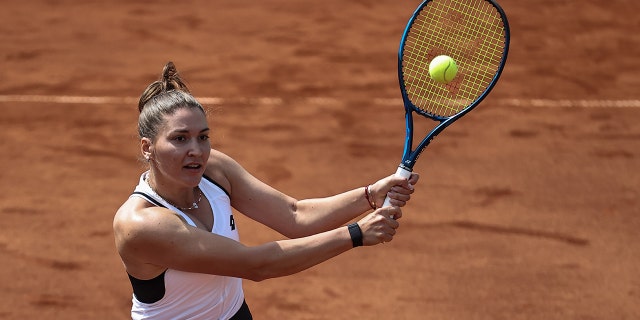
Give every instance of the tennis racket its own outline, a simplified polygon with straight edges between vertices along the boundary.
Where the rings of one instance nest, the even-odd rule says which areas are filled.
[[[486,97],[497,82],[505,65],[509,47],[510,35],[507,18],[502,8],[494,0],[426,0],[417,8],[408,22],[401,39],[398,55],[398,65],[399,81],[405,111],[406,133],[402,161],[394,175],[408,179],[419,156],[434,138],[447,127],[473,109]],[[438,55],[446,55],[454,59],[458,67],[458,72],[451,82],[444,84],[434,81],[429,74],[429,63]],[[414,135],[414,113],[437,122],[436,126],[413,149]],[[391,205],[387,196],[382,207]]]

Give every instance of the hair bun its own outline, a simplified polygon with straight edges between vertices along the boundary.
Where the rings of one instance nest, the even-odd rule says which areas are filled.
[[[163,91],[178,90],[184,91],[188,93],[189,91],[187,87],[184,83],[182,79],[181,79],[173,62],[169,61],[164,67],[163,69],[161,81],[163,86]]]
[[[184,91],[182,92],[190,93],[188,87],[180,77],[176,68],[173,62],[169,61],[164,67],[160,79],[150,84],[140,97],[138,104],[138,109],[141,113],[146,103],[154,97],[163,93],[174,90]]]

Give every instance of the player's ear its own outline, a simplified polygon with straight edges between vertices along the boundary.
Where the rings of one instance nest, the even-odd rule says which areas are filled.
[[[143,157],[146,161],[150,161],[152,159],[153,151],[154,148],[151,139],[145,137],[141,139],[141,152]]]

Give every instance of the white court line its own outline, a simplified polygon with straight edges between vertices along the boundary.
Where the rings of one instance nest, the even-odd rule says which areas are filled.
[[[501,105],[533,107],[566,107],[571,108],[575,107],[586,108],[636,108],[640,107],[640,100],[573,100],[561,99],[557,100],[547,99],[503,99],[498,101]]]
[[[510,99],[494,99],[493,102],[499,105],[517,107],[532,107],[555,108],[640,108],[640,100],[608,100],[604,99],[594,100],[580,100],[558,99],[518,99],[512,98]],[[374,99],[375,104],[389,105],[398,103],[398,99]]]
[[[535,107],[552,108],[556,107],[565,108],[640,108],[640,100],[609,100],[605,99],[591,100],[545,99],[494,99],[493,101],[499,105],[517,107]],[[44,95],[0,95],[0,102],[31,103],[83,104],[137,104],[139,98],[135,97],[93,96],[66,96]],[[253,98],[247,97],[230,98],[214,97],[196,97],[202,104],[209,105],[239,104],[256,105],[281,105],[285,103],[285,99],[278,97],[257,97]],[[329,97],[309,97],[311,98],[292,99],[306,103],[316,105],[334,105],[339,103],[341,99]],[[374,98],[373,103],[377,105],[397,105],[401,103],[401,98]]]
[[[0,95],[0,102],[24,102],[47,103],[74,104],[72,103],[87,104],[126,104],[137,103],[138,99],[131,97],[85,96],[62,96],[40,95]]]

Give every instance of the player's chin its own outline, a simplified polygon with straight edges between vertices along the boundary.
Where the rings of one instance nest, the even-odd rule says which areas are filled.
[[[189,181],[196,185],[199,183],[205,171],[205,167],[203,166],[184,166],[182,169],[185,178]]]

